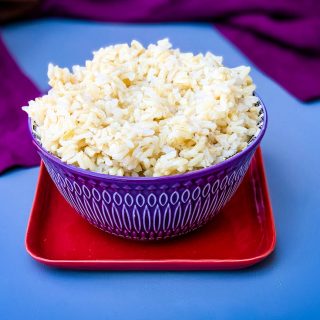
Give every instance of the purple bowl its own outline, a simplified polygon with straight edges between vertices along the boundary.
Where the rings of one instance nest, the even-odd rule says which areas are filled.
[[[262,109],[262,119],[259,133],[253,138],[245,149],[226,160],[210,167],[178,175],[159,177],[126,177],[114,176],[92,172],[64,163],[58,158],[45,150],[34,135],[30,120],[29,127],[36,147],[53,181],[65,199],[79,214],[93,225],[109,233],[130,239],[147,240],[164,239],[184,234],[200,227],[210,220],[218,213],[234,194],[241,182],[249,166],[251,159],[265,132],[267,125],[267,114],[264,104],[260,101]]]

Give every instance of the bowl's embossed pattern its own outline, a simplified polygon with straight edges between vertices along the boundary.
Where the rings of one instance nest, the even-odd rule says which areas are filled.
[[[59,168],[47,158],[40,154],[51,177],[59,190],[72,207],[92,224],[101,229],[110,233],[128,238],[139,239],[162,239],[182,234],[198,228],[212,218],[228,201],[237,189],[248,168],[251,158],[251,154],[234,166],[223,171],[219,171],[216,175],[210,175],[180,183],[174,186],[168,185],[155,185],[150,190],[150,185],[146,185],[138,190],[132,185],[119,185],[115,188],[96,181],[69,175],[67,171]]]

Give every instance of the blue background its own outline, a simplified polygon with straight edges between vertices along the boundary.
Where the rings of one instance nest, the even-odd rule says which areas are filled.
[[[216,319],[221,319],[320,318],[320,253],[319,248],[320,226],[320,174],[319,170],[320,148],[319,139],[320,101],[303,105],[253,66],[252,74],[258,90],[269,111],[270,124],[262,145],[277,229],[277,245],[275,254],[259,265],[242,271],[224,272],[85,272],[58,270],[42,266],[31,259],[25,251],[24,238],[39,168],[11,170],[0,176],[0,319],[7,319],[118,319]],[[108,24],[71,20],[42,20],[7,26],[3,31],[3,37],[9,49],[27,75],[44,91],[48,86],[46,76],[48,61],[64,66],[83,64],[85,59],[91,58],[91,51],[107,45],[137,39],[146,44],[168,36],[173,44],[185,51],[200,52],[210,51],[224,56],[226,65],[252,64],[210,25],[198,24],[127,25],[119,24]]]

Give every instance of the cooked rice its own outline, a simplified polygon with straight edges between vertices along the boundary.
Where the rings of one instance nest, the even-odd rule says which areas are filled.
[[[94,53],[93,59],[83,67],[76,65],[71,70],[50,64],[48,68],[49,83],[52,88],[47,95],[29,102],[29,106],[23,108],[33,120],[36,133],[43,147],[66,163],[97,172],[121,176],[160,176],[177,174],[199,169],[218,163],[244,149],[252,136],[257,135],[260,109],[257,98],[254,94],[255,87],[249,74],[251,68],[244,66],[229,68],[222,65],[222,58],[209,53],[195,55],[172,49],[167,38],[145,48],[137,41],[132,41],[131,45],[121,44],[103,48]]]

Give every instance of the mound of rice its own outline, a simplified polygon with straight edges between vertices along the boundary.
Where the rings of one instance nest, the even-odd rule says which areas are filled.
[[[72,71],[49,64],[48,72],[49,82],[52,88],[47,95],[29,102],[29,106],[23,108],[33,120],[36,133],[43,147],[66,163],[97,172],[121,176],[160,176],[177,174],[206,167],[220,162],[244,149],[251,137],[257,134],[260,108],[257,99],[253,94],[255,87],[249,74],[251,68],[243,66],[230,69],[222,65],[222,58],[209,53],[194,55],[190,53],[182,53],[177,49],[173,50],[167,38],[145,48],[138,41],[132,41],[131,46],[123,44],[103,48],[94,53],[93,59],[86,62],[85,67],[73,66]]]

